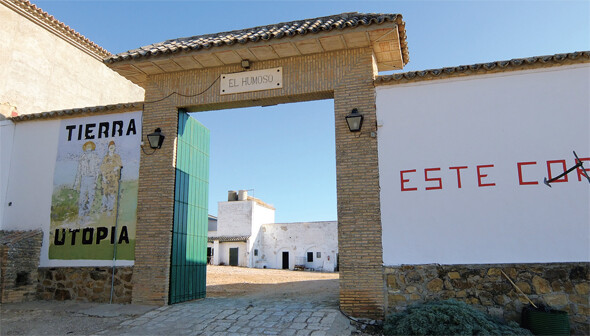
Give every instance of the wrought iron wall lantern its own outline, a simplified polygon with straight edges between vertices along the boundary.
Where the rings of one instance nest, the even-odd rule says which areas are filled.
[[[357,111],[359,110],[355,108],[353,109],[352,109],[351,113],[346,116],[346,120],[348,127],[351,132],[359,132],[361,129],[364,116]]]
[[[160,128],[156,128],[154,132],[147,135],[148,143],[149,141],[150,148],[154,149],[160,149],[163,143],[165,137],[162,132]]]

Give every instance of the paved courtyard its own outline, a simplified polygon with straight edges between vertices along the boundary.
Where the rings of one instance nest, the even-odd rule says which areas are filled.
[[[158,308],[136,318],[125,321],[118,325],[96,334],[135,335],[145,334],[163,335],[167,334],[182,335],[315,335],[350,335],[351,330],[349,321],[344,317],[334,305],[300,302],[289,300],[276,301],[220,298],[208,298],[208,299]]]
[[[1,305],[0,335],[188,335],[349,335],[356,330],[338,308],[338,283],[337,274],[301,274],[297,272],[272,270],[259,273],[248,269],[226,268],[210,268],[210,279],[220,278],[217,283],[208,282],[208,287],[213,297],[161,307],[149,306],[86,303],[70,301],[62,302],[44,301]],[[232,274],[232,279],[220,277],[224,273]],[[265,284],[265,276],[271,283]],[[235,277],[236,272],[243,274]],[[287,278],[280,279],[281,274]]]

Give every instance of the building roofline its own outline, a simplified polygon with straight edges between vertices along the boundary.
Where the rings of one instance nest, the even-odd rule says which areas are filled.
[[[335,15],[284,22],[230,31],[171,39],[145,46],[107,57],[103,60],[107,65],[127,60],[140,60],[150,57],[162,56],[176,53],[207,50],[217,47],[248,44],[263,41],[274,40],[309,34],[319,34],[336,30],[341,30],[391,22],[395,24],[398,28],[403,65],[410,61],[406,38],[405,25],[401,14],[367,13],[350,12]]]
[[[407,72],[388,75],[377,76],[374,81],[376,86],[385,85],[392,85],[431,80],[486,74],[511,71],[528,70],[533,69],[584,63],[590,62],[590,51],[579,51],[577,52],[522,58],[484,63],[480,63],[469,65],[464,65],[458,66]]]
[[[119,112],[126,112],[134,110],[143,110],[143,102],[133,102],[131,103],[124,103],[89,107],[77,108],[52,111],[30,114],[25,114],[7,118],[7,119],[16,123],[17,122],[31,121],[43,119],[52,119],[68,117],[75,117],[95,114],[99,114]]]
[[[247,201],[252,201],[259,205],[263,207],[265,207],[272,210],[276,210],[273,206],[257,198],[250,196],[248,196],[247,199]]]
[[[208,242],[212,242],[217,240],[220,242],[239,242],[246,241],[251,237],[248,235],[244,235],[242,236],[212,236],[208,237]]]
[[[94,58],[100,61],[107,57],[112,56],[110,52],[99,46],[64,23],[58,20],[51,15],[27,0],[0,0],[0,3],[55,35]]]

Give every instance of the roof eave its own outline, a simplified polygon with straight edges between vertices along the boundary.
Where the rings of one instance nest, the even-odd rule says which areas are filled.
[[[406,38],[405,24],[401,15],[396,14],[395,21],[385,21],[378,24],[362,25],[327,31],[320,31],[303,35],[288,36],[228,45],[212,45],[208,48],[195,49],[181,48],[164,49],[154,54],[129,53],[123,59],[117,56],[104,59],[105,64],[115,71],[138,85],[143,85],[150,75],[239,64],[242,59],[248,59],[253,62],[309,55],[318,53],[366,47],[372,47],[376,57],[378,71],[398,70],[403,68],[409,61],[409,55]]]
[[[443,79],[468,76],[490,74],[509,71],[531,70],[541,68],[586,63],[590,63],[590,51],[577,51],[579,52],[564,53],[551,55],[537,56],[507,60],[456,66],[435,69],[431,69],[386,75],[376,77],[374,82],[376,86],[383,85],[391,85],[430,80]]]

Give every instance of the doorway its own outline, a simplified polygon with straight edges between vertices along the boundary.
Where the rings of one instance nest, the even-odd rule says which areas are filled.
[[[239,248],[229,248],[229,265],[232,266],[238,266],[238,256]]]
[[[239,245],[237,266],[265,269],[288,270],[304,264],[298,261],[305,256],[307,245],[301,245],[299,236],[284,236],[285,230],[280,228],[279,223],[295,223],[333,221],[337,220],[337,202],[334,117],[334,101],[329,99],[263,107],[258,106],[207,111],[196,111],[189,113],[211,131],[209,194],[209,214],[217,219],[217,227],[209,231],[211,237],[237,238],[249,234],[248,243]],[[208,277],[211,295],[216,295],[217,283],[227,286],[240,281],[239,275],[225,274],[229,270],[217,269],[217,264],[236,265],[227,245],[216,250],[218,262],[208,269]],[[235,196],[227,192],[245,190],[250,200],[257,200],[252,215],[239,215],[251,206],[235,201]],[[294,127],[292,122],[295,115],[297,120],[314,120],[304,128]],[[268,216],[267,207],[262,204],[267,204],[274,208],[274,216]],[[265,244],[263,240],[280,239],[276,244]],[[270,233],[276,227],[282,235],[276,236]],[[233,241],[232,248],[238,247],[237,241]],[[261,225],[271,224],[263,231]]]
[[[288,251],[284,251],[283,253],[282,251],[282,269],[289,269],[289,253]]]

